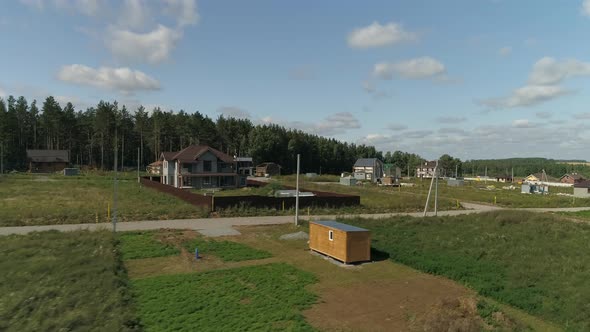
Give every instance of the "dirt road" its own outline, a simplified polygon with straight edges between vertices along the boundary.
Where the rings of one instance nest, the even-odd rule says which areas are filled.
[[[220,218],[187,219],[167,220],[158,220],[123,222],[117,223],[117,231],[151,230],[163,228],[178,229],[190,229],[200,231],[230,235],[234,231],[231,226],[258,225],[285,224],[294,222],[294,216],[264,216],[262,217],[242,217]],[[0,235],[21,234],[26,234],[32,232],[53,230],[62,231],[112,229],[113,227],[111,223],[86,223],[82,224],[71,224],[51,225],[4,227],[0,227]],[[300,219],[311,220],[358,217],[379,219],[394,216],[407,215],[415,217],[419,217],[423,215],[422,211],[413,213],[394,213],[372,214],[350,215],[323,215],[301,216]],[[439,211],[438,216],[451,216],[485,212],[503,209],[498,207],[471,203],[461,203],[466,210]],[[579,208],[541,208],[519,209],[537,212],[570,212],[586,210],[590,210],[590,207],[583,207]],[[430,211],[429,216],[434,215]]]

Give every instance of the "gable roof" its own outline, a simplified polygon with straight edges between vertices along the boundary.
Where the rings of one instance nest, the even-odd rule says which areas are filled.
[[[213,148],[206,145],[191,145],[177,152],[162,152],[162,157],[166,160],[192,161],[196,160],[206,152],[210,152],[216,156],[216,157],[224,162],[229,163],[233,163],[234,159],[230,156],[218,150]]]
[[[370,230],[342,223],[335,221],[313,221],[309,223],[313,223],[324,226],[340,230],[347,232],[366,232]]]
[[[358,158],[353,167],[372,167],[376,165],[378,163],[376,162],[381,162],[379,159],[375,158]]]
[[[580,180],[585,178],[581,175],[577,173],[568,173],[564,175],[560,178],[562,179],[566,177],[570,177],[575,180]]]
[[[69,163],[69,154],[67,150],[26,150],[27,159],[32,162],[64,162]]]

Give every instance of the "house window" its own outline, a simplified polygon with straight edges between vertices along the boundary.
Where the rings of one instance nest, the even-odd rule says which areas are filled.
[[[333,231],[331,230],[329,230],[329,240],[332,241],[333,241]]]
[[[208,177],[203,177],[202,180],[202,184],[207,186],[211,184],[211,178],[207,176]]]
[[[203,160],[203,171],[206,172],[211,172],[212,170],[212,161],[205,160],[204,162]]]

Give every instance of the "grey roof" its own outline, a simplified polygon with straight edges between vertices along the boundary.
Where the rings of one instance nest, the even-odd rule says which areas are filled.
[[[353,167],[370,167],[375,166],[378,160],[377,158],[359,158],[355,163]]]
[[[313,221],[309,223],[314,223],[320,225],[326,226],[332,228],[348,232],[364,232],[369,231],[369,230],[354,226],[330,220],[331,221]]]
[[[583,181],[576,184],[574,184],[574,188],[590,188],[590,180],[585,180],[587,181]]]
[[[27,157],[29,161],[36,162],[69,162],[69,154],[67,150],[26,150]]]

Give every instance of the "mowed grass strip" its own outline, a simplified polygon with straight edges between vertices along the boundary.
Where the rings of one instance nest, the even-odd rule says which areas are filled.
[[[113,177],[108,175],[90,175],[67,177],[60,175],[11,175],[0,177],[0,226],[15,226],[84,223],[104,222],[110,222],[108,208],[113,209]],[[201,208],[194,206],[172,196],[149,188],[141,187],[134,178],[127,176],[119,180],[118,184],[117,215],[119,221],[153,220],[183,218],[192,218],[207,217],[208,213]]]
[[[156,237],[156,233],[152,231],[148,232],[123,232],[118,234],[119,245],[123,260],[146,258],[170,256],[179,254],[180,250],[175,246],[171,244],[162,242],[161,240]]]
[[[46,232],[0,237],[0,309],[0,331],[128,331],[139,330],[140,326],[136,317],[126,274],[115,248],[113,235],[109,232],[89,232],[79,231],[70,233]]]
[[[277,263],[191,274],[172,275],[133,280],[133,287],[137,302],[139,314],[146,331],[309,331],[314,330],[305,320],[301,312],[315,302],[316,296],[304,288],[316,281],[313,274],[299,270],[288,264]]]
[[[464,283],[483,295],[524,310],[531,314],[556,323],[573,331],[590,330],[590,252],[588,248],[590,237],[590,226],[561,220],[551,215],[516,211],[500,211],[491,213],[453,217],[423,218],[400,217],[382,220],[355,220],[351,222],[372,229],[373,247],[390,254],[391,259],[429,273],[442,275]]]
[[[263,259],[272,257],[272,253],[262,250],[253,248],[244,244],[232,241],[207,239],[199,237],[199,238],[192,240],[183,242],[184,248],[192,254],[197,248],[200,256],[211,255],[215,256],[226,262],[236,262],[250,260]]]

